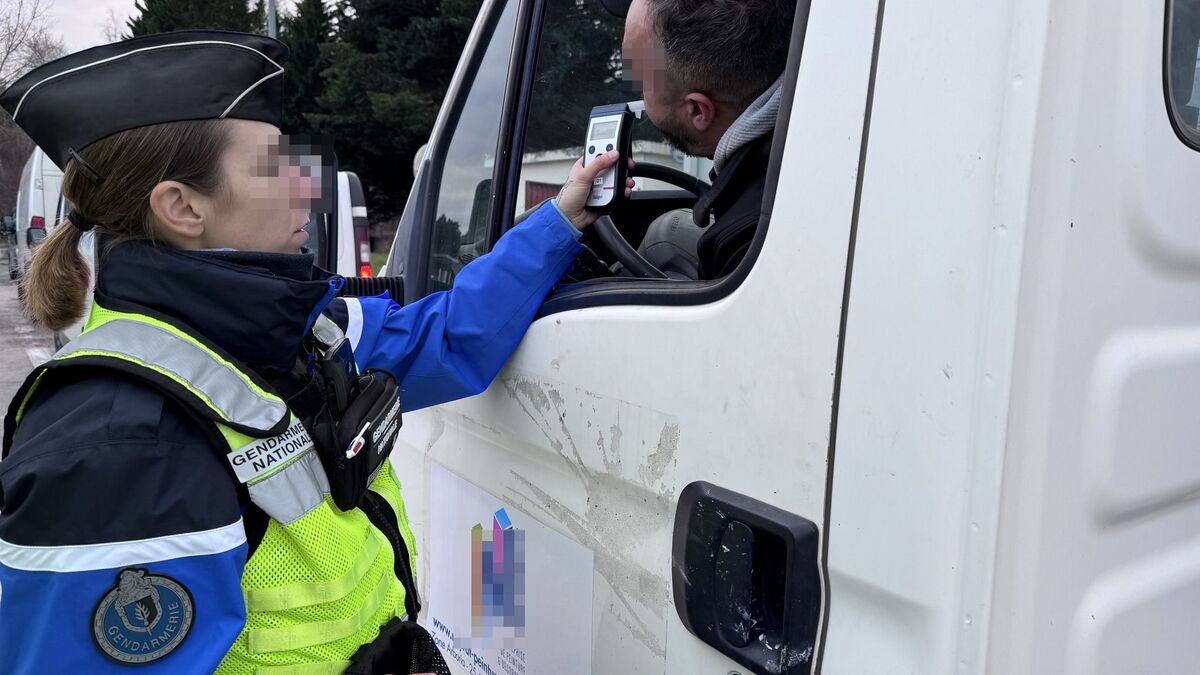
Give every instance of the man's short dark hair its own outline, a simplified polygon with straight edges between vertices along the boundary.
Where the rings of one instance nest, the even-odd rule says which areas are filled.
[[[797,0],[649,0],[650,15],[666,55],[666,65],[676,83],[690,90],[703,92],[720,101],[743,108],[774,83],[785,68]]]

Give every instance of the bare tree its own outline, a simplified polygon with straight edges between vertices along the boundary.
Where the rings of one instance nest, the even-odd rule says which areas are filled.
[[[49,31],[47,13],[50,7],[50,0],[0,0],[0,91],[29,70],[63,55],[65,51],[62,41]],[[33,147],[32,141],[11,119],[7,112],[0,111],[0,214],[7,214],[13,210],[21,170]]]
[[[111,43],[123,40],[126,36],[123,34],[124,22],[120,19],[112,8],[107,9],[107,16],[102,28],[106,41]]]
[[[65,55],[65,45],[62,39],[49,31],[42,31],[29,38],[21,54],[21,74]]]
[[[50,6],[49,0],[0,0],[0,85],[5,85],[33,66],[30,51],[30,46],[36,38],[47,33],[47,12]]]

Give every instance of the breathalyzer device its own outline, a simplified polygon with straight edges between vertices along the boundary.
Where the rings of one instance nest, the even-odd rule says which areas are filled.
[[[599,106],[592,109],[587,132],[583,162],[585,167],[599,156],[615,149],[621,153],[615,165],[599,174],[595,179],[586,206],[591,211],[609,211],[623,198],[628,174],[628,160],[630,156],[632,131],[636,116],[625,103]]]

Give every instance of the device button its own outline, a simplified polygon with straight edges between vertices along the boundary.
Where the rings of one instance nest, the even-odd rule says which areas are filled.
[[[594,155],[596,151],[595,146],[589,146],[588,151],[589,155]]]
[[[606,149],[606,153],[607,152],[613,151],[614,147],[612,144],[608,144]]]

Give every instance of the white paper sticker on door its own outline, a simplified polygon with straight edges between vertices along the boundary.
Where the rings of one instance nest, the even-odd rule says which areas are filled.
[[[454,672],[475,675],[534,675],[590,672],[593,566],[592,552],[434,462],[431,469],[428,610],[426,624]]]

